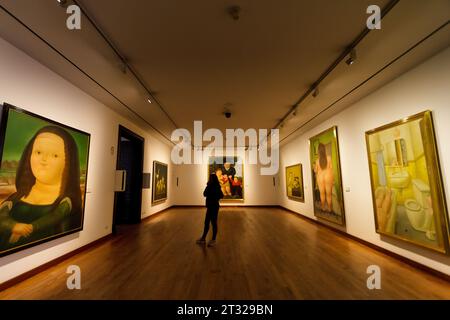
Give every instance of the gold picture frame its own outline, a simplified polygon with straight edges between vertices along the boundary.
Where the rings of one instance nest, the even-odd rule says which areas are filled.
[[[341,169],[337,126],[334,126],[314,136],[309,139],[310,147],[310,160],[311,168],[314,214],[317,217],[345,227],[345,211]]]
[[[366,140],[376,232],[382,235],[410,243],[442,253],[449,253],[449,228],[447,207],[432,116],[432,112],[428,110],[417,114],[391,123],[366,132]]]
[[[290,166],[285,167],[286,190],[286,194],[289,199],[305,203],[304,193],[303,172],[302,164],[298,163]]]
[[[152,204],[156,204],[161,203],[167,200],[168,194],[168,164],[154,160],[153,163],[153,169],[152,192]]]

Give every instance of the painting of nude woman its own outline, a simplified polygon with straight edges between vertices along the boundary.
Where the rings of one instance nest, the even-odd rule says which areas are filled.
[[[311,163],[314,206],[314,212],[317,217],[327,220],[340,225],[345,225],[345,219],[343,195],[341,176],[339,153],[337,134],[337,127],[333,127],[311,138],[310,139],[310,157]]]
[[[0,107],[1,113],[0,192],[0,255],[5,255],[72,233],[82,230],[83,224],[89,145],[90,135],[18,108],[6,104]]]

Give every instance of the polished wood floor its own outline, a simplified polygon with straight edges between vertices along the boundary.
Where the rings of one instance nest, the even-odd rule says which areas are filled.
[[[174,208],[139,225],[121,227],[119,234],[111,240],[81,253],[23,282],[0,293],[0,299],[450,299],[450,283],[342,236],[326,228],[313,224],[283,210],[274,208],[230,208],[222,209],[219,216],[219,233],[217,246],[213,248],[202,247],[194,243],[201,233],[204,213],[202,208]],[[366,267],[375,264],[381,267],[382,274],[382,290],[369,290],[366,285],[367,278]],[[74,264],[81,268],[82,290],[68,290],[66,286],[66,268]]]

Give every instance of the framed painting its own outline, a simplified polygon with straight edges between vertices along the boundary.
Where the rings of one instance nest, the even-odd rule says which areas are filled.
[[[377,233],[402,240],[443,253],[449,253],[449,232],[448,215],[440,167],[431,111],[425,112],[394,122],[373,130],[366,132],[366,138],[376,229]]]
[[[6,255],[83,229],[90,138],[89,134],[5,103],[1,108],[0,164],[0,255]]]
[[[340,225],[345,225],[345,218],[343,192],[341,175],[340,160],[338,141],[337,127],[335,126],[311,138],[310,139],[310,157],[312,176],[313,195],[314,207],[314,214],[318,217]]]
[[[296,165],[289,166],[285,168],[286,186],[286,193],[288,198],[297,201],[304,202],[304,192],[303,177],[302,164],[294,164]]]
[[[222,192],[224,196],[223,200],[244,200],[244,180],[243,165],[242,158],[236,156],[232,157],[225,157],[221,156],[219,157],[210,157],[208,160],[208,178],[211,173],[215,173],[218,177]]]
[[[152,195],[152,203],[157,203],[165,201],[167,199],[168,189],[168,165],[164,163],[156,161],[153,161],[153,177],[152,184],[153,182],[152,190],[153,188]]]

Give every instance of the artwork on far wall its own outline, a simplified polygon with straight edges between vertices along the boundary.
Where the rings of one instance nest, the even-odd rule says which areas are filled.
[[[377,233],[403,240],[444,253],[449,251],[448,226],[448,217],[435,137],[431,111],[424,112],[370,131],[366,132],[366,139],[369,163],[376,228]]]
[[[302,164],[294,164],[296,165],[289,166],[285,168],[286,185],[286,189],[287,197],[293,200],[298,200],[296,201],[304,202],[304,192],[303,177]]]
[[[86,188],[90,139],[90,134],[75,129],[13,106],[6,104],[1,107],[0,165],[0,255],[6,255],[83,229]]]
[[[345,225],[345,219],[343,193],[340,164],[339,148],[338,144],[337,127],[333,127],[311,138],[310,139],[310,158],[311,164],[314,207],[314,212],[317,217],[327,220],[340,225]]]
[[[244,200],[244,182],[243,165],[242,158],[235,156],[229,157],[225,157],[222,156],[218,157],[209,157],[208,164],[208,178],[211,173],[215,173],[218,177],[221,186],[222,192],[224,195],[224,200]]]
[[[165,201],[167,199],[168,187],[168,165],[164,163],[156,161],[153,161],[153,180],[152,203],[157,203]]]

